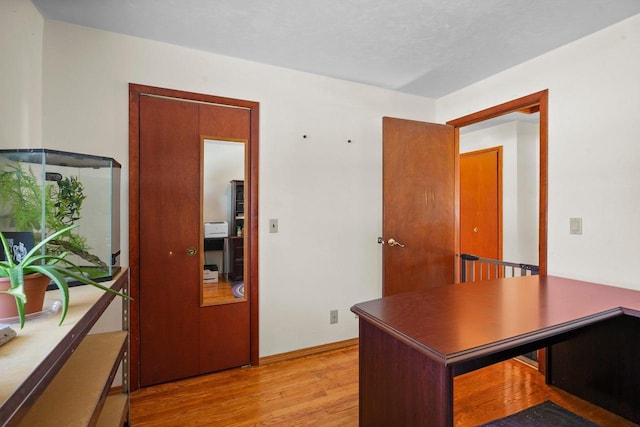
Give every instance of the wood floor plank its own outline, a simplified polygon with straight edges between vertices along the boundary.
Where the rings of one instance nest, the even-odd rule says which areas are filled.
[[[263,426],[358,426],[358,345],[262,366],[236,369],[141,389],[131,394],[131,425],[136,427],[153,426],[222,426],[226,427]],[[613,414],[545,384],[544,377],[534,369],[514,359],[456,377],[454,384],[454,421],[456,426],[473,426],[514,413],[548,399],[603,426],[627,427],[636,425]]]
[[[213,305],[235,303],[247,301],[246,296],[237,298],[233,293],[232,288],[232,282],[228,281],[224,274],[219,274],[219,282],[203,283],[202,294],[202,305],[207,306]]]

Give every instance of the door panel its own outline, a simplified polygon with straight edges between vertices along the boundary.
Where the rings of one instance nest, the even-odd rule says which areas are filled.
[[[199,159],[198,104],[144,96],[140,100],[140,237],[140,384],[145,386],[198,374],[199,275],[200,257],[187,255],[187,247],[199,248],[200,237],[198,223],[200,216],[199,187]]]
[[[460,219],[461,253],[471,254],[485,258],[501,260],[502,256],[501,229],[501,151],[500,147],[460,154]]]
[[[200,104],[200,135],[224,139],[241,139],[248,140],[250,137],[250,114],[250,110],[216,105]]]
[[[250,298],[246,301],[220,305],[200,307],[200,336],[199,369],[200,373],[206,373],[250,364]],[[233,108],[222,106],[201,104],[200,109],[199,135],[231,140],[249,140],[251,128],[250,123],[251,118],[249,109]],[[252,277],[248,274],[243,274],[243,280],[245,287],[245,292],[248,296],[252,287]],[[250,188],[253,177],[246,167],[244,179],[246,188]],[[245,210],[249,212],[253,199],[245,198]],[[246,248],[253,236],[247,234],[242,240]],[[245,219],[245,225],[250,228],[251,218],[247,215]],[[244,271],[247,271],[248,258],[243,255],[245,266]],[[245,154],[249,152],[249,144],[246,144]],[[250,252],[245,249],[244,254]]]
[[[250,364],[250,347],[249,332],[250,328],[249,303],[245,302],[205,307],[201,307],[200,328],[200,348],[199,355],[200,373],[206,373]]]
[[[451,126],[384,117],[383,122],[383,235],[386,243],[391,237],[405,247],[384,245],[383,256],[383,296],[430,287],[454,283],[455,243],[455,157],[454,128]]]

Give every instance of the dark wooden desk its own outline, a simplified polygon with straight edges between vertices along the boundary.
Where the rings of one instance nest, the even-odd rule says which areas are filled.
[[[631,290],[549,276],[531,276],[435,287],[421,292],[400,294],[354,305],[351,310],[359,316],[360,366],[360,426],[383,426],[398,425],[451,426],[453,422],[453,377],[543,347],[547,347],[547,382],[636,422],[640,422],[640,408],[635,399],[640,393],[640,368],[635,360],[640,356],[640,292]]]

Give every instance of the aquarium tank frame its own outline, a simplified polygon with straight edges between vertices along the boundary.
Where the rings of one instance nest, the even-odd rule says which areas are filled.
[[[83,260],[85,274],[97,281],[111,280],[120,268],[120,204],[121,164],[112,158],[94,155],[40,148],[26,149],[0,149],[0,231],[33,232],[35,244],[60,229],[70,225],[80,225],[75,230],[45,249],[47,253],[66,252]]]

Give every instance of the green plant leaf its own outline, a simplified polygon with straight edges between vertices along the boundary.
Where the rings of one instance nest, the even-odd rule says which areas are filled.
[[[49,265],[36,265],[32,266],[33,270],[50,278],[61,292],[62,303],[61,316],[59,324],[60,326],[66,317],[68,311],[69,299],[69,291],[65,276],[57,267]]]
[[[18,313],[18,316],[20,320],[20,328],[23,328],[25,320],[25,304],[27,300],[26,294],[24,292],[24,286],[19,286],[17,287],[13,287],[5,291],[0,291],[0,293],[12,295],[15,299],[16,304]]]
[[[0,276],[10,277],[11,289],[2,293],[11,293],[16,298],[16,302],[20,319],[21,329],[25,320],[25,312],[24,305],[26,298],[24,291],[24,275],[34,273],[40,273],[51,279],[61,293],[62,301],[62,308],[60,324],[62,324],[67,315],[69,303],[69,292],[67,278],[73,279],[85,284],[91,285],[104,291],[112,293],[126,299],[132,299],[127,295],[100,284],[85,276],[77,265],[65,259],[67,252],[58,255],[42,254],[38,251],[50,241],[78,226],[74,225],[64,228],[48,236],[31,249],[19,264],[15,264],[12,260],[0,262]],[[3,243],[3,247],[10,260],[10,252],[4,235],[0,232],[0,237]]]
[[[11,255],[11,253],[8,242],[4,235],[5,234],[0,233],[0,237],[4,251],[6,259],[6,261],[1,263],[0,264],[1,265],[5,268],[11,268],[15,266],[15,264]]]

